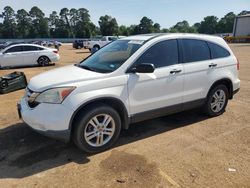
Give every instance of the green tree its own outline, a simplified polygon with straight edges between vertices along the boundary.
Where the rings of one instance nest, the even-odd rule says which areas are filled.
[[[129,28],[123,25],[122,24],[119,28],[119,33],[118,31],[119,35],[125,36],[127,36],[131,33],[129,33]]]
[[[50,14],[49,19],[49,23],[48,21],[49,27],[50,37],[57,38],[68,38],[68,32],[62,20],[61,21],[56,11],[54,11]]]
[[[23,9],[19,10],[18,10],[16,15],[17,29],[17,37],[22,38],[26,38],[29,34],[30,29],[31,25],[31,19],[27,11]]]
[[[201,23],[196,23],[191,27],[195,28],[196,32],[197,30],[198,32],[201,25]]]
[[[0,23],[0,38],[4,37],[2,35],[3,28],[3,24],[1,23]]]
[[[62,21],[64,20],[59,19],[56,24],[56,26],[53,33],[53,37],[56,38],[69,38],[70,34],[68,28],[66,27],[64,22]]]
[[[156,33],[160,33],[161,31],[161,27],[159,23],[155,23],[153,26],[153,30],[155,30],[152,32]]]
[[[175,32],[188,33],[189,29],[189,27],[190,27],[188,22],[185,20],[181,22],[179,22],[171,28],[170,27],[170,32]]]
[[[211,34],[215,34],[216,32],[216,30],[218,18],[214,16],[208,16],[206,17],[205,17],[203,21],[201,23],[199,29],[198,28],[199,33]]]
[[[75,10],[70,9],[72,10],[69,12],[72,12],[71,17],[71,25],[74,29],[75,36],[78,37],[90,37],[95,34],[95,32],[96,26],[92,23],[90,21],[90,17],[89,12],[88,10],[84,8],[79,8],[81,9]]]
[[[101,16],[99,20],[100,32],[101,30],[102,35],[118,35],[118,25],[116,19],[111,17],[112,16],[104,15],[106,16]]]
[[[188,22],[185,20],[181,22],[178,22],[177,24],[170,28],[170,32],[173,33],[179,32],[182,33],[196,33],[197,31],[196,27],[192,26],[190,26]]]
[[[61,8],[60,15],[62,22],[60,22],[64,24],[64,25],[63,27],[67,29],[69,34],[69,37],[74,37],[74,34],[71,27],[70,22],[70,12],[68,8],[63,8],[62,10]]]
[[[250,11],[242,10],[244,11],[241,11],[238,15],[240,16],[250,14]]]
[[[45,38],[49,37],[49,26],[48,28],[49,19],[45,17],[44,18],[45,14],[42,11],[42,10],[35,6],[33,7],[32,7],[29,13],[30,16],[32,20],[32,26],[30,30],[30,37],[38,37]]]
[[[80,14],[79,16],[79,11],[77,9],[73,8],[71,10],[70,8],[69,15],[69,19],[68,17],[69,21],[69,24],[71,28],[75,29],[76,25],[79,20]]]
[[[139,34],[142,34],[153,33],[154,31],[153,21],[150,19],[146,17],[143,17],[140,22],[140,23],[136,29],[138,31],[135,31]]]
[[[128,31],[128,35],[133,35],[138,34],[137,30],[138,26],[139,25],[130,25],[127,29]]]
[[[217,25],[217,30],[216,28],[217,33],[229,33],[233,32],[234,21],[236,16],[233,12],[231,12],[227,14],[222,18],[221,18]]]
[[[164,28],[160,31],[163,33],[169,33],[169,29],[165,28]]]
[[[59,17],[56,11],[54,11],[50,14],[49,19],[49,28],[54,28],[55,29],[59,20]]]
[[[9,6],[5,6],[7,7],[4,7],[4,10],[2,14],[3,18],[3,22],[2,35],[3,38],[15,38],[16,36],[16,29],[15,14],[14,10]]]

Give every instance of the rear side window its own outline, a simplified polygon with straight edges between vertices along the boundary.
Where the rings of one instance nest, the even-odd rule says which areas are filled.
[[[208,46],[206,42],[201,40],[187,39],[182,39],[181,41],[182,45],[183,59],[184,62],[194,62],[208,60],[210,59],[210,51]]]
[[[150,48],[137,60],[136,64],[146,63],[153,64],[155,67],[156,68],[173,65],[178,63],[178,47],[177,40],[165,40],[167,41],[163,41],[156,44]]]
[[[230,54],[227,50],[220,46],[216,44],[209,42],[208,43],[209,47],[211,51],[211,53],[212,59],[221,58],[227,57],[231,55]]]
[[[34,46],[23,46],[23,50],[26,51],[37,51],[42,49],[42,48]]]
[[[23,51],[22,46],[17,46],[13,47],[7,50],[5,53],[9,53],[22,52]]]

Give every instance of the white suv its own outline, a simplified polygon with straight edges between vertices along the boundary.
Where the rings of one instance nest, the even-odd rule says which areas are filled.
[[[238,77],[239,64],[236,58],[224,40],[218,37],[205,35],[185,34],[152,34],[127,37],[113,42],[98,51],[80,63],[49,71],[32,78],[27,88],[26,95],[22,98],[18,106],[20,117],[31,127],[42,134],[69,142],[71,138],[80,149],[89,152],[99,152],[109,148],[116,142],[122,129],[129,129],[129,124],[194,108],[202,107],[208,116],[217,116],[223,113],[229,100],[240,89],[240,81]]]

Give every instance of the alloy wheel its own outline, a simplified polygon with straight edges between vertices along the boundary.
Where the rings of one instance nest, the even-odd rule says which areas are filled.
[[[221,89],[220,89],[216,91],[215,90],[214,96],[213,94],[212,98],[210,106],[211,104],[211,110],[216,113],[221,111],[223,108],[225,104],[226,100],[226,96],[225,92]]]
[[[84,138],[88,144],[94,147],[100,147],[108,143],[112,138],[114,134],[115,130],[115,122],[113,118],[110,115],[106,114],[99,114],[90,119],[85,128],[84,133]]]

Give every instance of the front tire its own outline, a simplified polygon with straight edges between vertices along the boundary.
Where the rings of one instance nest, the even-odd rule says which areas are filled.
[[[117,111],[110,107],[105,105],[99,106],[93,106],[87,109],[79,115],[79,117],[76,121],[74,125],[74,131],[73,140],[77,147],[83,151],[90,153],[97,153],[108,149],[113,146],[119,137],[121,129],[121,122],[120,117]]]
[[[218,85],[211,89],[211,90],[208,95],[207,100],[207,101],[204,107],[205,113],[209,116],[213,117],[218,116],[224,113],[225,111],[225,109],[228,103],[229,93],[228,88],[224,85]]]

